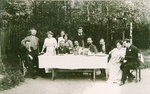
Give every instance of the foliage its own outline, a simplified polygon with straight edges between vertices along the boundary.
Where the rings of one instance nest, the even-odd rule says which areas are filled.
[[[21,1],[15,2],[12,0],[7,0],[5,4],[4,2],[4,8],[5,12],[4,10],[2,14],[3,18],[3,21],[7,23],[10,22],[12,22],[14,24],[18,24],[31,16],[33,12],[32,13],[32,8],[30,8],[30,7],[25,1]]]
[[[4,75],[4,78],[0,80],[0,91],[9,89],[16,86],[17,85],[19,85],[19,83],[24,81],[24,78],[20,70],[20,68],[19,63],[17,59],[14,59],[17,57],[11,56],[4,58],[2,62],[0,62],[0,64],[4,67],[2,68],[1,68],[3,72],[2,74]]]
[[[144,60],[144,64],[146,68],[150,68],[150,62],[149,64],[150,60],[150,49],[142,49],[141,52],[143,54]]]
[[[6,47],[2,48],[2,49],[6,48],[11,50],[17,52],[20,46],[20,41],[27,35],[30,28],[35,28],[38,32],[37,36],[40,38],[40,43],[41,47],[46,36],[46,32],[50,30],[54,32],[54,37],[58,37],[60,32],[62,29],[71,35],[72,40],[77,31],[78,27],[82,26],[84,30],[83,31],[89,36],[94,36],[93,39],[95,43],[98,43],[100,37],[106,38],[106,42],[111,45],[112,45],[114,41],[123,38],[123,33],[125,33],[125,37],[130,38],[129,25],[130,22],[133,22],[133,43],[137,46],[141,48],[149,48],[149,44],[150,38],[149,40],[150,26],[150,1],[146,0],[141,0],[109,1],[99,1],[71,0],[59,1],[25,0],[6,0],[3,6],[3,11],[1,11],[1,15],[3,19],[3,29],[7,36],[5,36]],[[16,57],[8,56],[10,58],[5,58],[3,62],[0,63],[0,72],[6,76],[0,83],[0,90],[8,89],[15,86],[19,84],[20,81],[23,81],[23,77],[20,72]],[[144,53],[145,56],[149,54]],[[11,52],[10,50],[7,52]]]
[[[73,38],[77,31],[78,27],[82,26],[87,36],[92,36],[95,43],[98,43],[99,39],[103,37],[109,45],[113,44],[115,40],[122,39],[123,39],[123,36],[127,38],[130,38],[130,25],[129,27],[130,22],[133,22],[133,43],[137,46],[141,48],[148,48],[149,46],[148,42],[150,41],[149,38],[149,33],[150,29],[149,26],[150,18],[150,14],[149,10],[150,8],[149,1],[145,0],[139,1],[141,0],[131,1],[133,0],[121,1],[85,1],[80,0],[51,1],[22,0],[17,0],[15,1],[11,0],[7,0],[7,1],[4,5],[3,9],[4,9],[2,14],[3,18],[4,27],[4,31],[10,32],[10,38],[17,38],[6,43],[11,44],[16,44],[16,46],[12,45],[8,45],[7,49],[18,49],[20,45],[20,41],[27,35],[30,28],[34,28],[37,29],[38,33],[37,35],[40,39],[40,43],[41,47],[42,47],[45,37],[47,37],[46,32],[50,30],[54,32],[54,37],[58,37],[62,29],[66,31],[70,36],[70,39],[74,39]],[[143,43],[142,45],[139,43]],[[142,28],[144,27],[145,29]]]

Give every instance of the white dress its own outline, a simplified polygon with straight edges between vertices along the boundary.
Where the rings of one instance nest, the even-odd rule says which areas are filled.
[[[56,51],[55,48],[57,48],[57,42],[55,38],[46,38],[44,42],[44,43],[43,47],[46,48],[46,54],[51,55],[56,55]]]
[[[47,55],[51,56],[56,55],[56,50],[55,50],[57,47],[57,42],[55,38],[46,38],[44,42],[44,43],[43,47],[46,48],[46,51],[45,55]],[[48,73],[52,70],[50,68],[45,68],[45,73]],[[50,60],[50,62],[51,62],[51,61]]]
[[[125,50],[126,52],[125,48],[120,49],[120,50],[116,48],[114,48],[111,52],[111,58],[108,64],[108,70],[107,68],[108,78],[107,83],[120,83],[122,75],[122,72],[120,68],[121,63],[120,60],[121,60],[120,57],[124,57],[125,55]]]

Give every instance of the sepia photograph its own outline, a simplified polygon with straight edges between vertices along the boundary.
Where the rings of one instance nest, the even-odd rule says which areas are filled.
[[[150,74],[149,76],[150,70],[150,0],[0,0],[0,94],[150,94]]]

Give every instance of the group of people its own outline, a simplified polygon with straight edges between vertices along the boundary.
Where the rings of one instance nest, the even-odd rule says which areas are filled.
[[[105,71],[105,69],[100,69],[101,73],[100,77],[105,77],[103,76],[109,75],[107,82],[112,83],[118,83],[121,85],[125,84],[126,79],[132,80],[136,77],[130,73],[130,69],[135,67],[139,65],[138,55],[138,51],[137,47],[136,47],[130,43],[130,40],[128,39],[122,41],[120,40],[116,41],[116,46],[115,48],[111,50],[110,47],[105,44],[105,40],[102,38],[100,39],[99,44],[98,46],[95,46],[91,37],[85,37],[85,34],[83,33],[83,29],[81,26],[78,30],[77,34],[75,35],[73,43],[68,37],[68,33],[67,35],[63,29],[60,34],[61,36],[57,39],[52,36],[54,35],[52,31],[48,31],[47,34],[47,38],[45,38],[43,46],[41,50],[41,52],[39,50],[39,38],[36,37],[37,30],[33,29],[30,30],[31,34],[31,35],[24,38],[21,42],[22,46],[23,44],[22,56],[21,56],[23,61],[26,62],[25,66],[28,67],[29,70],[32,75],[33,79],[35,79],[35,71],[33,70],[38,70],[38,57],[37,57],[39,53],[43,53],[44,53],[44,52],[46,48],[46,54],[50,55],[63,54],[72,54],[76,55],[93,54],[101,53],[105,54],[109,54],[111,58],[109,59],[108,63],[108,67]]]

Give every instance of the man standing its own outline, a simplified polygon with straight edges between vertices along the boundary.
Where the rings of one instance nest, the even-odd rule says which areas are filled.
[[[65,41],[63,37],[65,35],[65,31],[63,29],[60,34],[60,37],[58,37],[58,48],[60,44],[60,41]]]
[[[25,46],[26,46],[25,43],[26,40],[30,40],[31,46],[32,48],[33,46],[33,48],[36,52],[38,55],[39,51],[39,40],[36,36],[37,31],[33,28],[31,29],[30,30],[30,36],[25,37],[21,42],[22,45]]]
[[[76,35],[74,40],[77,40],[79,42],[79,46],[84,47],[85,47],[85,34],[83,32],[83,28],[81,27],[79,27],[78,32],[78,34]]]
[[[92,38],[88,37],[90,38],[87,38],[88,48],[90,51],[90,52],[95,54],[98,53],[96,46],[94,45],[93,44]]]
[[[130,73],[130,69],[134,68],[138,66],[139,66],[138,51],[137,47],[135,47],[135,46],[131,44],[129,39],[125,39],[124,42],[123,42],[126,48],[126,53],[124,62],[120,67],[123,72],[121,82],[119,85],[121,86],[125,84],[125,83],[127,76],[129,80],[132,80],[136,77],[134,75]]]

